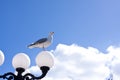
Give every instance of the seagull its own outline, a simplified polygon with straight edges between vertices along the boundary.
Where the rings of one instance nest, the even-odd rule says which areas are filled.
[[[45,49],[46,48],[51,45],[51,44],[53,40],[53,36],[54,32],[50,32],[48,36],[49,37],[39,39],[39,40],[29,45],[28,44],[28,48],[42,48],[44,51]]]

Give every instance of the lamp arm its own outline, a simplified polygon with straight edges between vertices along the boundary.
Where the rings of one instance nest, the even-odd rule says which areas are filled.
[[[37,77],[30,73],[25,74],[23,77],[25,80],[27,78],[29,80],[33,80],[40,79],[44,78],[48,72],[50,68],[46,66],[41,66],[43,67],[40,67],[41,72],[42,70],[42,75],[41,75],[38,77]],[[30,79],[29,78],[30,76],[32,78]]]
[[[16,75],[14,73],[10,72],[6,73],[4,75],[0,75],[0,78],[11,80],[16,78]]]

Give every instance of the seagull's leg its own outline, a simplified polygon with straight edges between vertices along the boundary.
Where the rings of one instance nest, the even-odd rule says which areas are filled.
[[[46,51],[44,45],[43,47],[43,51]]]

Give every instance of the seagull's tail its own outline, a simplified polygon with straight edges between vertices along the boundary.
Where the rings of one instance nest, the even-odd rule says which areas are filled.
[[[31,49],[34,48],[34,44],[29,44],[31,45],[26,46]]]

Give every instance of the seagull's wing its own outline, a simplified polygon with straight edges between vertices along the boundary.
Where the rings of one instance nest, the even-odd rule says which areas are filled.
[[[32,48],[36,45],[39,44],[46,42],[48,39],[47,38],[43,38],[41,39],[40,39],[37,41],[27,46],[27,47]]]
[[[48,39],[47,38],[43,38],[41,39],[40,39],[37,41],[32,44],[38,44],[46,42]]]

